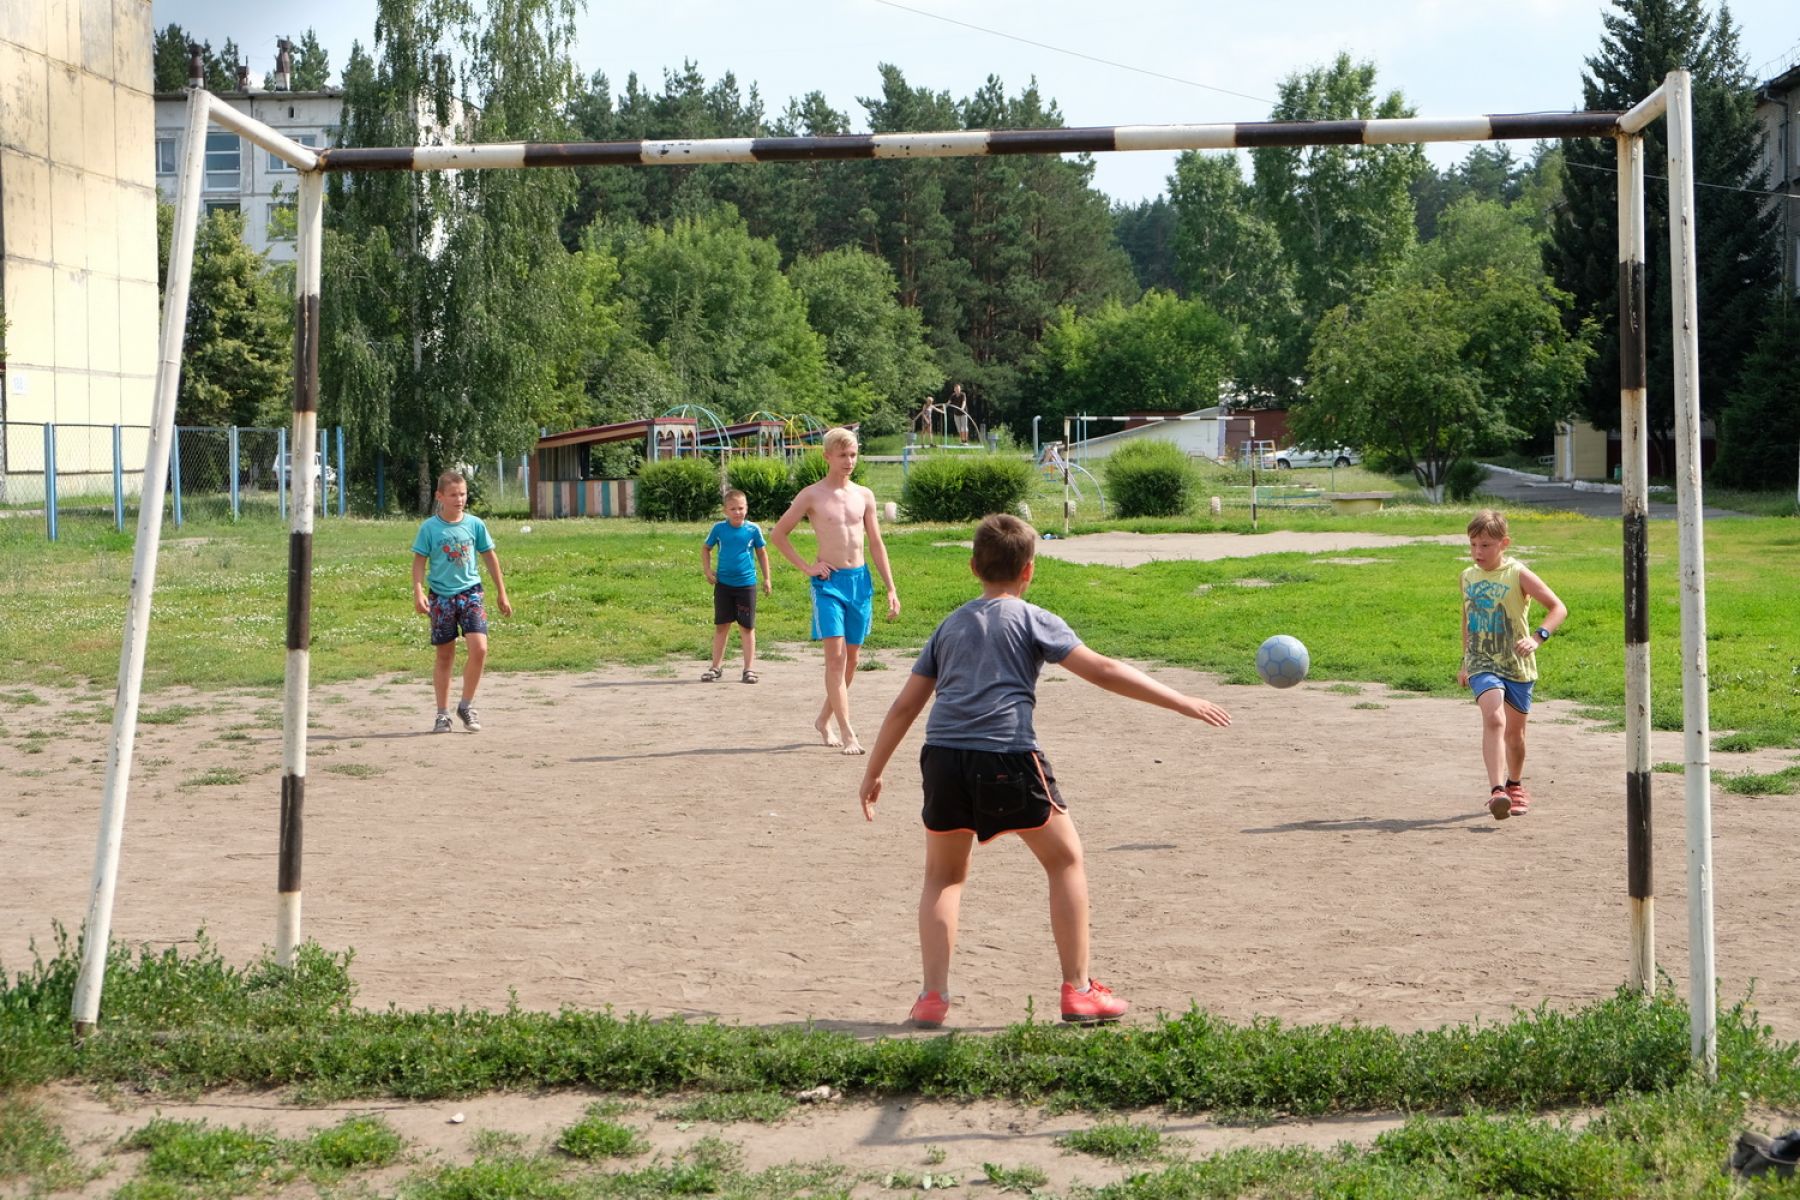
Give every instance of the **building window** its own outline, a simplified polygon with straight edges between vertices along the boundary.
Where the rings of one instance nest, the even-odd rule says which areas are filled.
[[[267,171],[271,173],[293,173],[294,168],[274,153],[268,152]],[[320,145],[318,133],[287,133],[290,139],[302,145],[312,148],[316,148]]]
[[[270,241],[294,241],[297,234],[297,197],[293,195],[277,195],[269,204],[265,238]]]
[[[205,213],[209,216],[216,212],[225,212],[236,213],[241,211],[239,202],[232,200],[206,200],[205,205]]]
[[[177,171],[177,140],[172,137],[155,139],[155,173],[159,175],[174,175]]]
[[[241,184],[241,142],[238,135],[227,132],[208,132],[206,141],[205,164],[205,191],[238,191]]]

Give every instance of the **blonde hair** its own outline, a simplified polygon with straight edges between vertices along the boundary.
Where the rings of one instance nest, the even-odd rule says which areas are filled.
[[[828,454],[836,448],[847,444],[852,447],[857,446],[857,435],[851,430],[842,426],[829,429],[824,435],[822,443],[823,450]]]
[[[441,493],[451,485],[460,483],[467,489],[467,479],[460,471],[452,469],[442,472],[437,480],[436,491]]]
[[[747,495],[744,491],[734,488],[730,488],[725,491],[722,498],[722,503],[728,505],[735,500],[744,500],[747,504]]]
[[[1482,536],[1504,539],[1509,536],[1507,519],[1500,511],[1493,509],[1482,509],[1476,513],[1467,525],[1467,535],[1471,538]]]

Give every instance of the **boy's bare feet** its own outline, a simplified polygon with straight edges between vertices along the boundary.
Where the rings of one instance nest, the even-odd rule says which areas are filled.
[[[823,745],[827,747],[840,747],[845,743],[830,729],[830,717],[822,715],[815,723],[815,728],[821,736]]]
[[[866,755],[866,751],[859,743],[855,735],[851,733],[844,744],[841,753],[848,756]]]

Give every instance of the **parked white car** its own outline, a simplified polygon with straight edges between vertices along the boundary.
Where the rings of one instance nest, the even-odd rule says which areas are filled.
[[[328,464],[322,464],[320,455],[316,451],[312,456],[312,478],[316,488],[322,475],[326,486],[335,486],[337,482],[337,470]],[[289,474],[291,463],[291,454],[282,453],[273,461],[272,468],[281,487],[291,489],[291,480]]]
[[[1273,466],[1278,469],[1286,469],[1323,466],[1342,467],[1361,463],[1360,453],[1345,446],[1325,449],[1309,449],[1294,447],[1275,451]]]

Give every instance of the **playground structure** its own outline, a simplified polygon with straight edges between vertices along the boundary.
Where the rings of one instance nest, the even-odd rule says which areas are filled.
[[[533,519],[591,516],[632,516],[636,514],[636,481],[628,477],[608,478],[592,475],[592,450],[600,446],[642,442],[645,462],[704,455],[725,459],[734,454],[788,458],[820,442],[828,426],[810,413],[787,417],[760,409],[742,422],[728,423],[711,409],[695,404],[680,404],[661,415],[565,431],[540,437],[533,452],[530,514]]]

